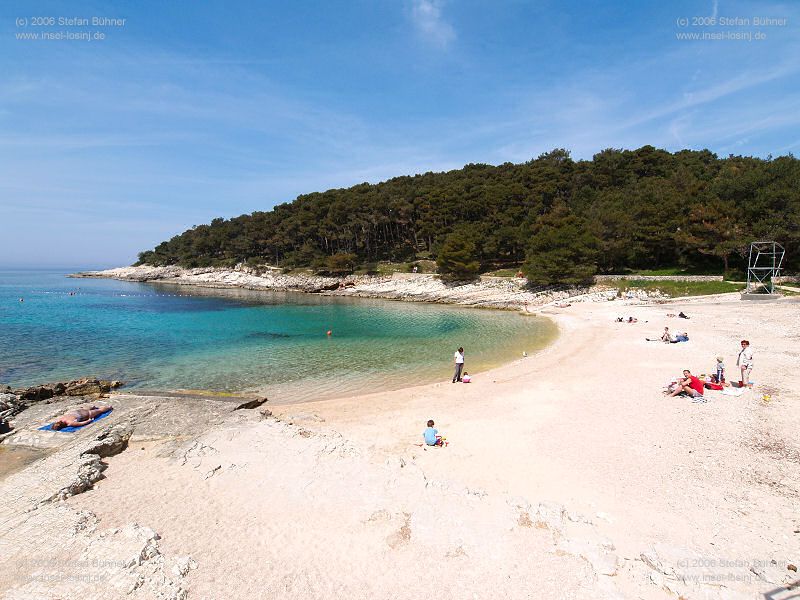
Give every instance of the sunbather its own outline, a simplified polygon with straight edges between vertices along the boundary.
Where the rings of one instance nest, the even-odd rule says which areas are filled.
[[[645,339],[648,341],[661,341],[667,343],[673,343],[677,341],[677,338],[671,334],[668,327],[665,327],[663,332],[660,338],[652,338],[646,337]]]
[[[52,430],[59,430],[65,427],[80,427],[86,425],[99,416],[113,409],[110,405],[99,406],[93,405],[88,408],[80,407],[69,411],[50,425]]]

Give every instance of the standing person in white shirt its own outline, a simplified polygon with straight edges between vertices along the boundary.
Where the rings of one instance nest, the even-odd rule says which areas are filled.
[[[462,382],[462,372],[464,365],[464,351],[463,347],[459,347],[454,356],[455,366],[455,370],[452,382],[453,384],[457,381]]]
[[[748,340],[742,340],[741,343],[742,348],[737,359],[737,366],[740,368],[741,374],[739,383],[740,387],[750,387],[753,385],[749,383],[749,378],[753,365],[753,353]]]

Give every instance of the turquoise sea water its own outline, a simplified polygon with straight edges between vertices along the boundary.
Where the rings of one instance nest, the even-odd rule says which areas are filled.
[[[403,387],[451,377],[452,352],[459,346],[466,348],[466,370],[481,371],[536,349],[552,337],[555,329],[549,321],[505,312],[376,300],[334,298],[307,294],[208,289],[162,284],[144,284],[96,279],[69,279],[64,271],[5,271],[0,271],[0,383],[18,386],[90,376],[127,381],[126,389],[169,390],[257,391],[277,400],[298,401]]]

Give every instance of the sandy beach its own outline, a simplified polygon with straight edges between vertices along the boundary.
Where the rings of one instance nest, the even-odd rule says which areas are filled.
[[[492,371],[475,374],[472,384],[439,383],[338,400],[234,410],[235,403],[198,400],[191,414],[180,401],[113,394],[109,400],[120,408],[41,460],[0,480],[3,523],[0,593],[3,598],[416,598],[429,595],[445,598],[739,598],[780,600],[797,597],[800,559],[800,472],[799,413],[800,303],[789,298],[770,303],[744,302],[735,294],[658,303],[617,300],[540,309],[558,324],[561,336],[550,347]],[[732,380],[739,340],[749,338],[755,353],[754,388],[737,397],[709,391],[707,404],[662,395],[664,383],[687,367],[697,374],[709,372],[721,354]],[[58,494],[77,473],[84,475],[100,461],[104,469],[81,494]],[[445,449],[420,446],[426,419],[432,419],[449,444]],[[689,331],[690,343],[645,342],[666,327]],[[125,434],[127,449],[91,454],[84,446]],[[59,408],[54,404],[29,417],[27,429]],[[637,316],[638,323],[617,323],[615,316]],[[666,317],[683,310],[691,320]]]

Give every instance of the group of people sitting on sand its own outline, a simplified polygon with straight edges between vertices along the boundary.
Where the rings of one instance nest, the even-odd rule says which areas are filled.
[[[664,330],[660,337],[656,338],[644,338],[648,341],[661,341],[665,343],[670,343],[689,342],[689,337],[688,332],[685,331],[676,333],[670,332],[669,327],[664,327]],[[620,322],[632,324],[638,322],[638,318],[631,316],[625,318],[622,316],[618,316],[615,320],[616,322]],[[680,315],[683,315],[683,318],[690,318],[681,312]],[[649,321],[643,321],[646,323]]]
[[[638,319],[635,317],[630,316],[626,318],[622,317],[623,316],[619,316],[616,318],[616,322],[637,323]]]
[[[688,332],[685,331],[676,333],[670,332],[669,327],[665,327],[662,335],[658,338],[644,338],[648,341],[661,341],[665,343],[670,343],[689,342],[689,337]]]
[[[740,376],[739,382],[733,383],[726,381],[724,360],[723,356],[717,356],[714,372],[700,377],[694,376],[688,368],[683,371],[683,377],[676,378],[673,382],[668,385],[666,392],[670,397],[685,395],[693,398],[695,402],[705,402],[704,389],[721,390],[728,387],[747,388],[752,388],[750,377],[753,366],[753,353],[748,340],[740,340],[741,348],[736,361]]]

